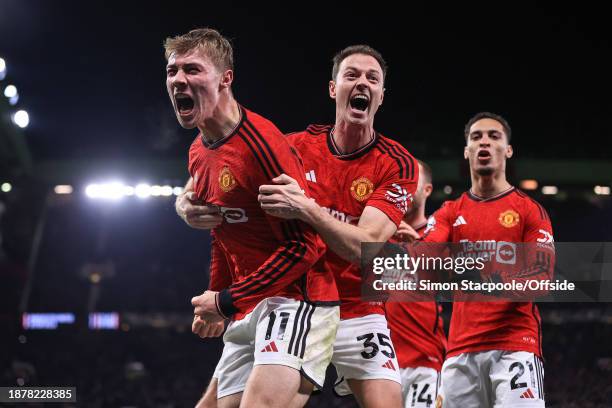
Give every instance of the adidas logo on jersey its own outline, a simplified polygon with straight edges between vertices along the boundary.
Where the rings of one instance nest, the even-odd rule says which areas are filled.
[[[522,399],[535,399],[535,397],[533,393],[529,387],[520,397]]]
[[[261,352],[278,352],[278,350],[276,346],[274,341],[272,341],[261,350]]]
[[[467,223],[463,217],[460,214],[455,221],[453,225],[453,227],[457,227],[461,225],[467,225]]]
[[[307,181],[310,181],[315,183],[317,182],[316,177],[314,170],[311,170],[306,173],[305,174]]]
[[[389,360],[384,364],[383,363],[382,367],[390,369],[394,371],[396,371],[396,369],[392,361],[393,360]]]

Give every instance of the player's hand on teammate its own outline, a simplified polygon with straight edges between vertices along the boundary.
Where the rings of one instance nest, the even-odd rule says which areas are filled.
[[[394,235],[398,240],[406,242],[412,242],[420,238],[419,234],[407,223],[403,221],[401,221],[399,226],[397,230]]]
[[[207,322],[212,323],[223,321],[224,317],[220,313],[217,306],[217,298],[218,292],[210,291],[206,290],[203,294],[193,297],[191,301],[192,306],[194,306],[194,315],[198,316]]]
[[[199,316],[195,314],[192,326],[192,332],[197,335],[201,338],[206,338],[219,337],[223,333],[225,326],[223,321],[216,322],[212,323],[204,320]]]
[[[272,185],[260,185],[258,199],[261,207],[267,214],[286,219],[301,219],[306,215],[309,206],[313,204],[313,200],[307,197],[299,185],[296,180],[285,174],[283,174],[271,180],[276,184]]]
[[[223,219],[219,207],[202,203],[196,199],[195,192],[189,191],[178,196],[175,205],[177,213],[190,227],[200,229],[209,230],[216,227],[222,223]]]

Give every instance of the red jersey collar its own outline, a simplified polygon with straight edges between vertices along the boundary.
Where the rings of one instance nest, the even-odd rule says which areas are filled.
[[[352,160],[360,157],[366,154],[371,148],[375,146],[378,141],[379,137],[378,132],[374,131],[374,137],[365,145],[354,151],[350,153],[344,154],[340,153],[340,152],[332,137],[334,129],[333,127],[328,130],[327,135],[327,141],[328,147],[331,153],[337,158],[343,160]]]
[[[246,115],[245,109],[238,103],[239,113],[240,111],[240,117],[238,122],[232,131],[227,135],[218,140],[212,144],[207,142],[204,138],[202,133],[200,131],[200,139],[204,147],[212,150],[216,149],[226,143],[231,137],[235,135],[242,126],[245,119]]]
[[[497,195],[491,197],[485,198],[478,196],[473,193],[472,193],[471,189],[467,191],[467,196],[471,199],[478,202],[488,202],[497,200],[502,198],[510,194],[514,191],[516,190],[514,186],[511,186],[510,188],[497,194]]]

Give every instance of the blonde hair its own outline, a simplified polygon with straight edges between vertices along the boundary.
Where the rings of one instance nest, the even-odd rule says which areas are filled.
[[[164,41],[165,55],[166,61],[174,54],[185,54],[198,48],[204,51],[221,72],[228,69],[233,70],[233,49],[229,40],[221,35],[217,30],[209,28],[200,28],[192,30],[185,34],[173,37],[169,37]]]

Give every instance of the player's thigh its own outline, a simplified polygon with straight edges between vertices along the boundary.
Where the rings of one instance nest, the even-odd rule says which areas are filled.
[[[490,375],[495,396],[494,405],[495,408],[521,407],[528,408],[526,407],[540,408],[545,406],[544,387],[544,372],[542,361],[532,353],[521,351],[501,351],[499,360],[495,361],[492,365]]]
[[[404,368],[400,369],[402,384],[402,394],[403,406],[406,408],[429,408],[433,407],[438,395],[440,383],[440,372],[428,367],[415,367],[413,368]]]
[[[301,386],[301,376],[299,371],[291,367],[281,365],[271,364],[269,365],[258,365],[254,367],[247,384],[241,403],[241,407],[273,407],[285,408],[292,402],[299,391]]]
[[[368,315],[363,317],[341,320],[334,348],[334,353],[332,359],[340,380],[344,379],[365,380],[389,380],[400,385],[401,382],[396,354],[391,340],[385,317],[381,315]],[[337,387],[336,391],[339,395],[343,395]],[[398,387],[398,393],[401,393],[401,387]]]
[[[228,395],[217,400],[217,407],[220,408],[237,408],[240,406],[242,398],[243,393],[239,391],[239,393]]]
[[[196,404],[195,408],[217,408],[217,379],[214,375],[204,393],[200,399]]]
[[[309,399],[314,389],[314,386],[311,381],[308,380],[302,376],[299,390],[292,400],[288,406],[288,408],[301,408],[305,406]]]
[[[401,393],[401,385],[393,380],[383,379],[370,379],[366,380],[348,379],[347,381],[351,390],[361,407],[366,408],[401,408],[402,404]]]

